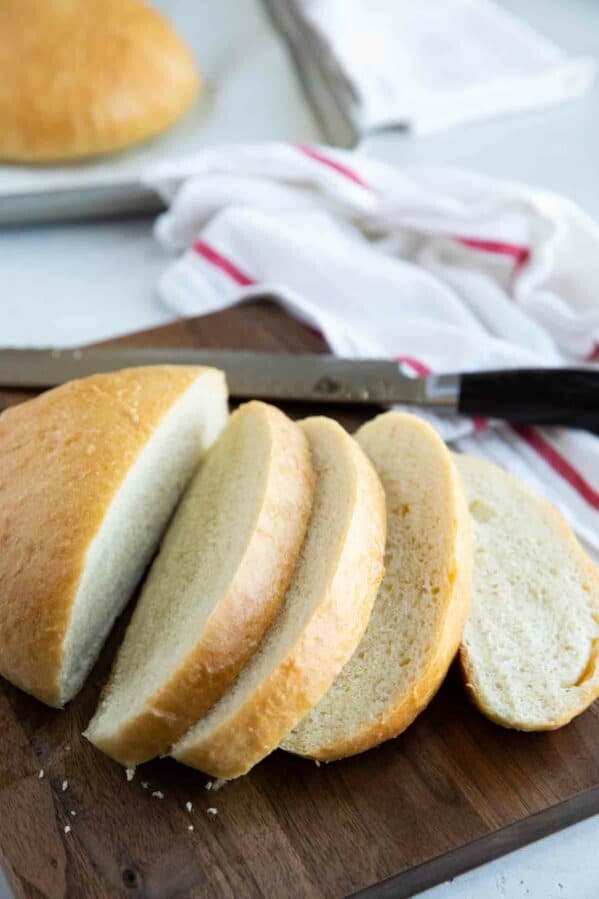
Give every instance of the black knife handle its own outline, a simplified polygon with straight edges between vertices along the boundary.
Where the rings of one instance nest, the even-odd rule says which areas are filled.
[[[459,413],[470,416],[497,418],[520,423],[561,425],[599,431],[599,370],[581,369],[532,369],[528,370],[510,370],[469,373],[462,374],[459,404]]]

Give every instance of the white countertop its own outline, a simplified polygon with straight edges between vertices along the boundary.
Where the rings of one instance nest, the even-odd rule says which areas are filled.
[[[161,306],[153,288],[166,259],[152,237],[150,218],[133,220],[8,230],[0,233],[0,344],[5,345],[73,345],[168,322],[173,316]],[[599,89],[597,85],[589,95],[556,108],[466,126],[419,139],[391,131],[366,140],[362,148],[376,157],[400,164],[419,162],[453,164],[500,177],[537,184],[565,194],[599,220]],[[212,19],[214,27],[194,30],[192,42],[209,80],[234,71],[225,91],[214,98],[214,118],[209,121],[209,140],[279,138],[308,141],[318,140],[318,132],[284,56],[265,19],[249,0],[224,0],[220,3],[195,2],[194,21]],[[599,870],[599,817],[580,824],[423,894],[428,899],[521,899],[596,899]],[[504,3],[570,52],[599,56],[599,4],[591,0],[531,0],[525,5],[513,0]],[[190,0],[156,0],[184,33],[188,34]]]

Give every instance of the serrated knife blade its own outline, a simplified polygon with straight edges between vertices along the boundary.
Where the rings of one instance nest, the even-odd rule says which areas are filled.
[[[259,398],[283,401],[302,401],[382,405],[405,404],[423,406],[439,411],[456,412],[460,377],[453,375],[413,378],[403,375],[397,362],[385,360],[352,360],[317,354],[291,355],[228,350],[157,347],[109,347],[68,350],[0,350],[0,385],[13,388],[42,389],[95,373],[145,365],[174,364],[215,366],[225,371],[231,395],[238,398]]]

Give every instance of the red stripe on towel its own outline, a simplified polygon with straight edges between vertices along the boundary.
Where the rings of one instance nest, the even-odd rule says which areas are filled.
[[[312,146],[306,145],[298,145],[297,149],[302,153],[315,161],[320,163],[328,167],[362,187],[371,191],[372,187],[359,176],[355,171],[338,161],[323,154]]]
[[[411,369],[416,374],[421,377],[427,376],[432,373],[430,368],[426,364],[415,358],[407,356],[397,356],[397,361]]]
[[[521,266],[528,261],[530,254],[529,248],[524,246],[499,241],[457,236],[454,239],[466,246],[470,248],[499,255],[507,256],[513,259],[517,266]]]
[[[550,444],[545,440],[539,432],[531,427],[519,425],[511,425],[514,432],[522,439],[559,475],[596,511],[599,511],[599,494],[571,464]]]
[[[255,280],[248,275],[232,262],[217,251],[203,240],[198,240],[192,246],[193,250],[201,256],[214,267],[219,269],[226,274],[240,286],[250,286],[256,284]]]

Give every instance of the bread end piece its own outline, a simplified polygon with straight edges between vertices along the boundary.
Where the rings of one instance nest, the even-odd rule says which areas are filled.
[[[78,691],[116,617],[131,594],[186,483],[204,451],[223,427],[228,412],[224,374],[213,369],[182,366],[156,366],[103,374],[68,383],[2,413],[0,419],[0,672],[12,683],[49,705],[61,707]]]

